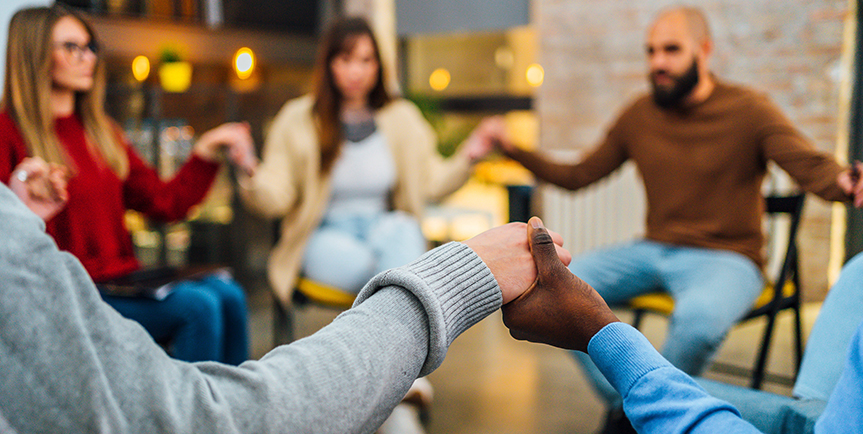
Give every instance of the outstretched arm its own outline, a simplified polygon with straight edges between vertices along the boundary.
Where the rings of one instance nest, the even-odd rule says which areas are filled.
[[[741,419],[738,412],[731,405],[710,396],[687,375],[667,362],[637,330],[619,321],[596,291],[568,270],[550,247],[550,237],[539,219],[535,217],[529,221],[529,239],[538,274],[535,284],[517,299],[503,308],[504,322],[515,338],[554,345],[563,348],[587,352],[599,368],[624,399],[624,410],[637,431],[643,433],[754,433],[758,430]]]
[[[613,128],[602,144],[588,153],[579,163],[565,163],[557,162],[537,151],[528,151],[513,144],[505,134],[499,134],[497,144],[506,156],[518,162],[540,179],[566,189],[575,190],[586,186],[610,174],[624,163],[628,157],[621,142],[617,138]]]
[[[535,277],[534,262],[527,248],[524,223],[500,227],[466,244],[451,243],[432,251],[407,266],[380,274],[361,291],[356,305],[313,336],[275,349],[260,360],[247,362],[236,368],[208,361],[192,364],[170,359],[138,324],[123,318],[101,300],[91,280],[74,256],[61,252],[43,231],[44,223],[24,207],[7,188],[0,186],[0,223],[8,235],[0,247],[0,281],[6,282],[0,294],[0,358],[4,363],[4,374],[0,380],[0,412],[17,431],[84,432],[309,432],[322,433],[373,432],[403,396],[414,379],[435,369],[442,361],[448,346],[460,333],[501,306],[503,299],[518,297]]]

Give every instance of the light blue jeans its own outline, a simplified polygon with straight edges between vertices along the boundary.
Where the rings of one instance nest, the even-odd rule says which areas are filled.
[[[423,235],[418,221],[413,217],[400,211],[382,213],[353,215],[327,216],[310,238],[304,253],[302,272],[305,277],[333,286],[352,293],[358,293],[371,278],[380,272],[407,264],[422,255],[426,250],[426,241]]]
[[[764,432],[788,434],[813,432],[815,424],[824,410],[829,397],[833,392],[846,365],[852,339],[863,318],[863,254],[858,254],[845,265],[838,280],[830,290],[821,308],[808,340],[797,379],[794,386],[793,395],[800,399],[795,399],[770,393],[702,379],[697,380],[711,395],[729,402],[739,409],[743,418]]]
[[[863,320],[863,253],[857,255],[845,264],[838,279],[830,290],[823,304],[818,317],[809,336],[798,376],[793,391],[794,396],[806,399],[818,399],[826,401],[832,392],[845,366],[847,355],[847,349],[858,326]]]
[[[730,327],[750,309],[754,301],[763,290],[763,275],[752,260],[738,253],[722,250],[680,246],[642,240],[594,252],[573,260],[569,267],[573,273],[595,288],[610,306],[621,305],[636,296],[660,290],[668,292],[675,299],[675,309],[669,321],[668,334],[661,354],[674,365],[690,375],[697,375],[703,371],[722,342]],[[611,407],[619,407],[622,400],[585,353],[574,351],[573,355],[581,364],[597,391]]]

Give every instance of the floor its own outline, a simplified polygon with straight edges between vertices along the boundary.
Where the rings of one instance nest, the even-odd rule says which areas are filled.
[[[509,335],[498,312],[487,318],[456,339],[441,367],[428,377],[436,389],[428,433],[436,434],[534,433],[538,434],[593,433],[598,430],[604,416],[604,408],[594,395],[567,352],[546,346],[515,341]],[[768,371],[776,376],[765,388],[775,393],[788,394],[792,374],[791,317],[783,315],[779,319]],[[716,359],[720,365],[751,365],[764,323],[757,320],[732,330]],[[250,298],[253,356],[258,358],[271,349],[272,317],[272,301],[265,289],[252,290]],[[306,336],[330,322],[338,313],[317,307],[308,307],[297,313],[296,324],[298,337]],[[660,345],[665,332],[664,318],[648,317],[642,330],[654,344]],[[730,370],[724,366],[712,369],[706,377],[743,385],[747,379],[724,373]],[[812,303],[804,308],[804,337],[808,332],[820,306]],[[629,320],[628,312],[620,312],[621,320]]]

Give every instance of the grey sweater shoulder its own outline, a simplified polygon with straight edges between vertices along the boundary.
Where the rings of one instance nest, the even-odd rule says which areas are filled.
[[[276,348],[261,359],[233,367],[211,362],[191,364],[170,359],[138,324],[123,318],[103,301],[80,263],[73,256],[59,251],[42,224],[6,187],[0,184],[0,225],[3,233],[0,251],[0,358],[5,373],[0,378],[0,426],[21,433],[42,432],[241,433],[371,433],[380,425],[417,376],[433,371],[441,362],[453,338],[501,306],[500,290],[490,271],[473,251],[460,243],[451,243],[430,252],[409,265],[378,275],[362,290],[355,305],[317,333],[292,344]]]

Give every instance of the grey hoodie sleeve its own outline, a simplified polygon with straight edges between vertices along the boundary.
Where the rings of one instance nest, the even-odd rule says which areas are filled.
[[[199,432],[371,433],[383,421],[417,376],[437,368],[454,337],[501,306],[501,293],[489,270],[468,247],[454,242],[430,252],[410,265],[377,276],[362,292],[356,304],[315,335],[275,349],[259,360],[233,367],[211,362],[191,364],[170,359],[138,324],[123,318],[102,301],[82,266],[70,255],[59,251],[51,238],[43,232],[45,225],[4,186],[0,186],[0,226],[3,234],[0,243],[0,361],[5,369],[0,379],[0,413],[17,433],[44,432],[176,433]]]

